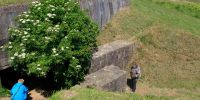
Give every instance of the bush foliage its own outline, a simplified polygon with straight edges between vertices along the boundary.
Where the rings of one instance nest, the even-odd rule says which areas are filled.
[[[9,29],[9,40],[8,44],[3,47],[8,51],[10,58],[10,63],[13,68],[17,71],[24,73],[28,75],[33,75],[39,77],[46,77],[49,72],[53,73],[55,81],[62,85],[68,86],[68,87],[78,82],[83,79],[84,75],[89,68],[90,61],[93,53],[96,48],[96,37],[99,33],[98,26],[92,22],[86,14],[81,10],[79,5],[76,0],[42,0],[33,2],[29,10],[25,12],[17,17],[17,27]]]

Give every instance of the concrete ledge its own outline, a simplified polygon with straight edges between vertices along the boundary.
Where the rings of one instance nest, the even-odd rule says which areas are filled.
[[[122,92],[125,91],[126,83],[127,83],[126,76],[126,72],[122,70],[120,70],[120,68],[116,66],[112,65],[108,66],[107,66],[94,73],[90,74],[85,77],[85,81],[79,85],[83,86],[81,87],[90,87],[94,88],[101,89],[109,91],[118,91]]]
[[[125,69],[125,68],[133,53],[134,45],[134,43],[121,40],[119,40],[117,41],[103,45],[98,47],[98,51],[95,53],[93,55],[91,62],[91,66],[89,72],[89,73],[93,73],[93,72],[97,71],[105,66],[112,65],[112,64],[120,67],[122,70]]]

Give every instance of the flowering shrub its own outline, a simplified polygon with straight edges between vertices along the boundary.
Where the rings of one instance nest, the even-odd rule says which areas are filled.
[[[30,75],[34,75],[38,77],[46,77],[49,72],[53,73],[55,81],[62,85],[70,86],[78,82],[83,79],[84,75],[88,69],[92,54],[96,47],[96,37],[99,31],[97,25],[92,22],[84,13],[80,8],[78,3],[74,0],[42,0],[33,2],[29,10],[18,16],[16,20],[18,24],[17,23],[17,27],[9,29],[9,42],[3,48],[7,50],[9,54],[10,58],[9,62],[14,69],[23,73]]]

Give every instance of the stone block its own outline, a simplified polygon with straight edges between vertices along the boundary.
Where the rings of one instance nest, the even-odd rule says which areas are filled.
[[[134,43],[121,40],[117,40],[119,41],[114,41],[114,42],[103,45],[98,47],[98,51],[95,53],[93,55],[91,62],[91,66],[89,70],[89,73],[93,73],[93,72],[97,71],[105,66],[108,66],[112,64],[118,66],[122,69],[126,69],[125,68],[127,64],[127,63],[132,55],[134,46]]]
[[[126,76],[126,72],[122,70],[119,67],[112,65],[108,66],[107,66],[93,73],[88,75],[85,77],[85,81],[79,85],[83,86],[81,87],[85,87],[96,88],[101,90],[114,91],[118,91],[123,92],[125,89],[127,81]]]

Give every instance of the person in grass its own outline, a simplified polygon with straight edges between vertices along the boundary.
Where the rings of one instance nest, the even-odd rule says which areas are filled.
[[[10,91],[11,95],[11,100],[27,100],[28,90],[28,88],[22,83],[24,83],[24,79],[19,79],[17,83],[15,84],[14,85]]]
[[[137,80],[141,77],[141,73],[140,66],[138,64],[134,64],[131,68],[130,75],[131,73],[131,81],[132,85],[131,83],[132,88],[131,86],[132,92],[134,92],[136,91],[136,86]]]

